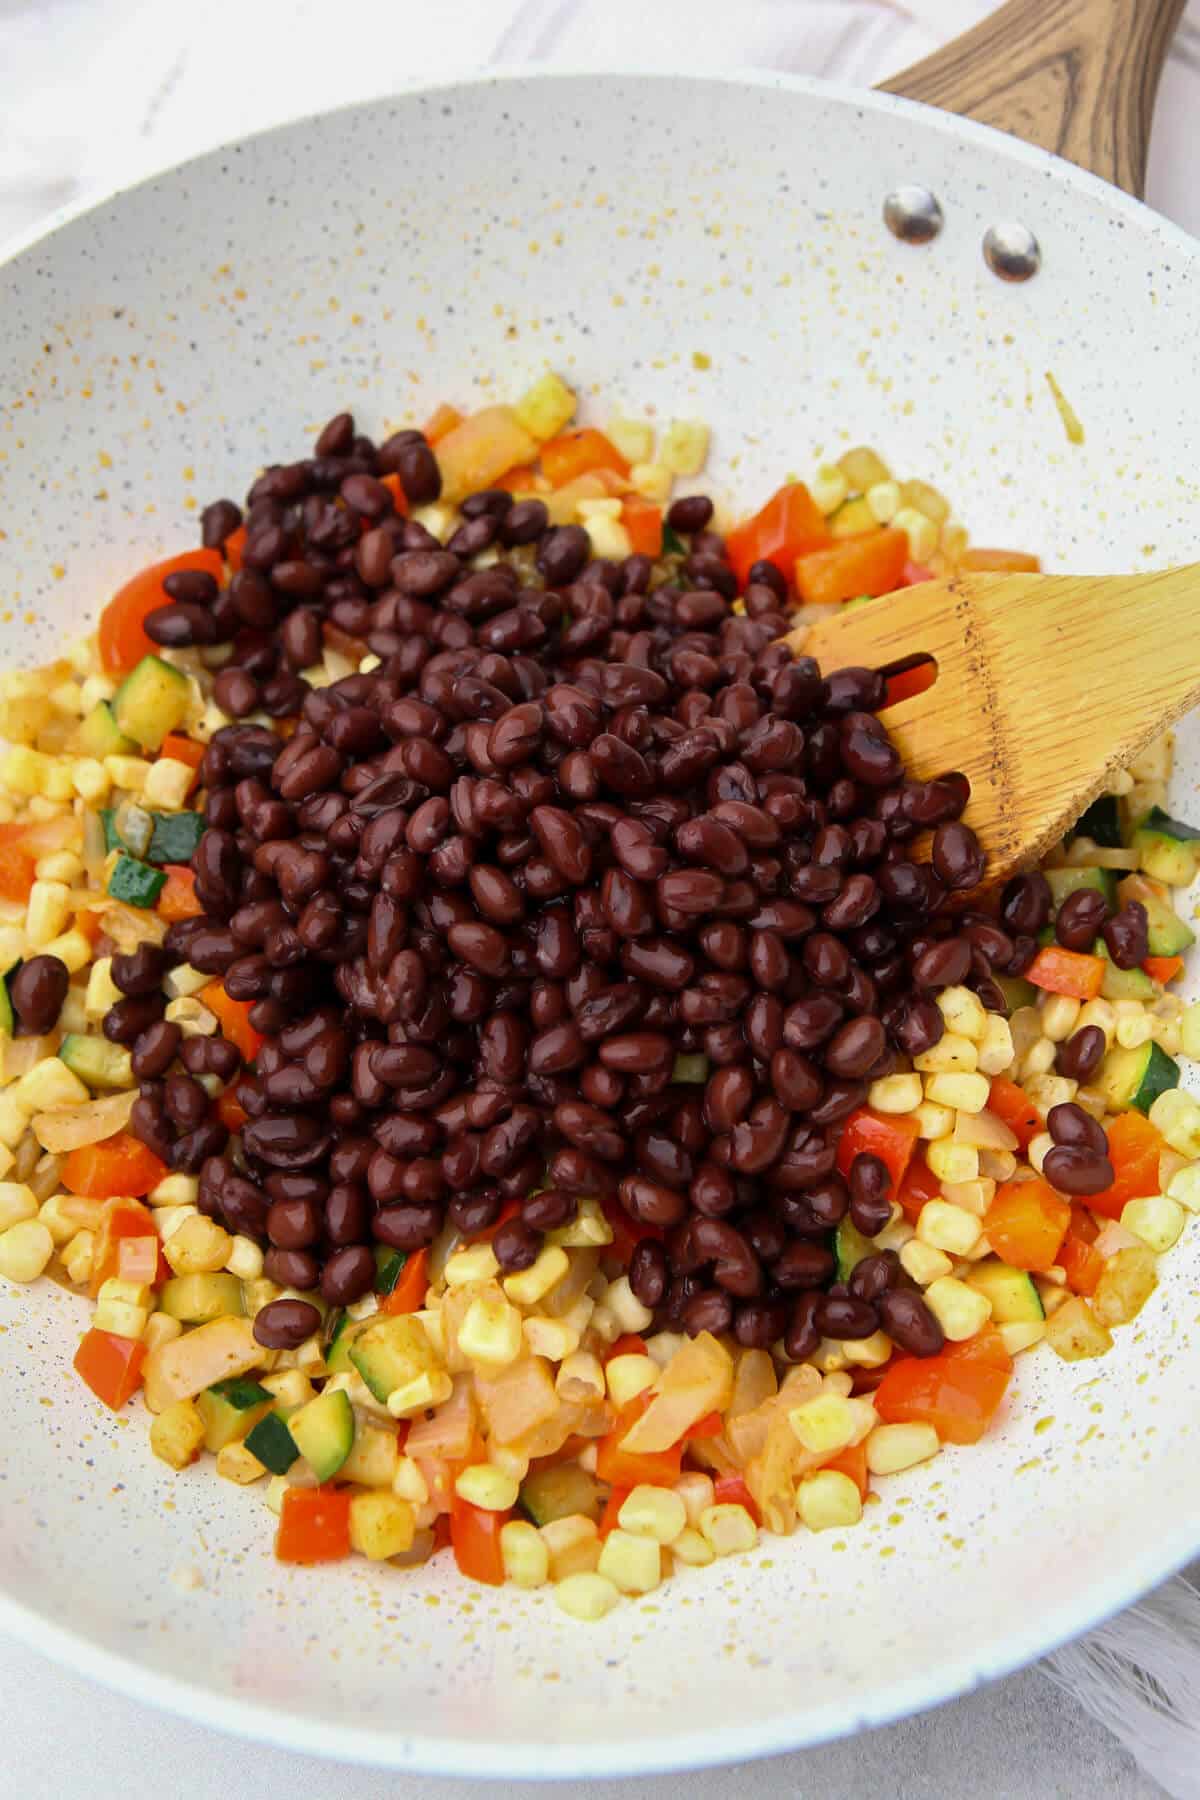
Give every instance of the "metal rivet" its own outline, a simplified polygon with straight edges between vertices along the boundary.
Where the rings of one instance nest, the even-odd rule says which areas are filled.
[[[1029,279],[1039,271],[1041,258],[1040,246],[1034,234],[1023,224],[1013,221],[1005,221],[992,226],[985,233],[982,244],[984,258],[989,268],[998,276],[1006,281],[1021,282]]]
[[[895,237],[907,243],[925,243],[936,237],[943,226],[943,213],[937,198],[926,188],[916,185],[904,185],[890,192],[885,199],[883,213],[885,224]]]

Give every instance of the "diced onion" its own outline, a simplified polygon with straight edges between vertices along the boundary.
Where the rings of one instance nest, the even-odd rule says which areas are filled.
[[[52,1110],[35,1115],[32,1121],[33,1133],[46,1151],[60,1154],[103,1141],[124,1129],[128,1122],[137,1094],[136,1089],[84,1103],[74,1108]]]

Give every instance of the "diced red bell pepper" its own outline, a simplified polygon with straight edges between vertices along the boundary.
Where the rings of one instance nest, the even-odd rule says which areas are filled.
[[[828,548],[799,556],[795,566],[795,584],[801,599],[807,604],[825,604],[846,601],[866,595],[877,597],[894,591],[900,586],[905,565],[908,559],[908,540],[905,531],[892,527],[886,527],[877,531],[846,539]]]
[[[866,1444],[865,1440],[856,1445],[849,1446],[822,1466],[827,1470],[843,1473],[855,1482],[861,1499],[865,1501],[868,1491],[869,1478],[867,1463]]]
[[[987,1110],[996,1116],[1017,1137],[1020,1148],[1025,1149],[1035,1136],[1043,1130],[1043,1123],[1037,1110],[1022,1089],[1006,1077],[998,1075],[992,1078]]]
[[[505,1577],[500,1535],[503,1526],[511,1516],[511,1512],[492,1511],[475,1506],[461,1498],[456,1492],[453,1499],[450,1517],[450,1539],[458,1569],[465,1577],[493,1586],[503,1585]]]
[[[794,577],[797,560],[807,552],[819,550],[831,543],[831,537],[824,516],[803,483],[795,482],[782,486],[754,516],[738,525],[726,538],[726,555],[742,589],[748,584],[750,568],[758,561],[771,561],[790,584]]]
[[[392,473],[381,478],[381,483],[391,495],[396,514],[401,517],[406,517],[409,512],[408,500],[398,474]]]
[[[93,1327],[85,1333],[73,1360],[75,1370],[97,1398],[114,1410],[119,1410],[141,1384],[147,1346],[139,1339],[129,1339]]]
[[[349,1525],[350,1493],[346,1489],[289,1487],[284,1491],[275,1545],[275,1556],[282,1562],[307,1565],[342,1559],[351,1553]]]
[[[171,603],[162,586],[165,577],[176,572],[199,571],[210,573],[218,582],[224,577],[224,561],[217,550],[201,549],[184,553],[146,568],[119,589],[102,611],[98,629],[99,652],[103,669],[110,675],[129,673],[144,655],[156,653],[157,647],[144,632],[143,622],[148,613]]]
[[[541,468],[553,487],[558,488],[593,470],[610,470],[624,477],[628,476],[629,464],[607,437],[596,428],[585,428],[564,433],[544,443],[540,452]]]
[[[380,1302],[380,1311],[389,1314],[405,1314],[417,1311],[423,1306],[429,1283],[429,1253],[425,1247],[409,1254],[393,1288]]]
[[[661,508],[637,495],[630,495],[623,502],[621,520],[628,534],[633,552],[656,559],[661,555],[663,536],[663,517]]]
[[[743,1506],[757,1524],[761,1524],[761,1516],[756,1503],[742,1476],[738,1474],[723,1474],[714,1478],[714,1504],[735,1504]]]
[[[119,1196],[142,1197],[168,1175],[167,1166],[145,1146],[127,1133],[121,1132],[102,1142],[71,1151],[59,1171],[63,1186],[71,1193],[104,1200]]]
[[[216,1116],[231,1135],[240,1132],[248,1120],[248,1115],[237,1097],[236,1088],[232,1084],[224,1089],[218,1097],[215,1106]]]
[[[1083,1000],[1095,998],[1101,991],[1106,964],[1102,958],[1068,950],[1054,945],[1042,947],[1025,973],[1026,979],[1043,990]]]
[[[1090,1242],[1079,1236],[1073,1230],[1068,1232],[1059,1251],[1058,1262],[1065,1272],[1067,1285],[1074,1293],[1089,1296],[1094,1293],[1105,1268],[1105,1260]]]
[[[1114,1170],[1114,1182],[1108,1189],[1087,1197],[1086,1206],[1093,1212],[1108,1219],[1119,1219],[1128,1200],[1156,1195],[1161,1191],[1159,1180],[1159,1159],[1166,1146],[1165,1140],[1148,1118],[1135,1109],[1113,1118],[1105,1128],[1108,1139],[1108,1156]]]
[[[600,1520],[598,1530],[601,1538],[606,1538],[612,1530],[618,1527],[620,1510],[632,1489],[628,1487],[614,1487],[610,1493]]]
[[[184,763],[195,771],[199,769],[205,753],[205,747],[181,734],[170,733],[163,740],[160,750],[160,756],[175,761]]]
[[[612,1253],[626,1268],[638,1243],[643,1239],[649,1237],[661,1242],[666,1236],[663,1228],[635,1222],[626,1211],[615,1194],[600,1196],[601,1207],[613,1232]]]
[[[926,691],[933,686],[937,678],[937,666],[931,659],[886,677],[885,707],[890,707]]]
[[[265,1039],[249,1022],[250,1003],[232,999],[225,991],[222,981],[217,979],[200,991],[199,999],[217,1017],[224,1035],[241,1053],[245,1062],[251,1063]]]
[[[170,923],[202,915],[205,910],[195,894],[195,878],[192,869],[181,865],[165,865],[167,879],[159,894],[155,909],[158,915]]]
[[[724,1428],[724,1422],[721,1414],[714,1410],[696,1421],[684,1432],[682,1440],[685,1444],[692,1441],[710,1439],[720,1436]]]
[[[1177,955],[1170,956],[1149,956],[1143,960],[1142,967],[1145,973],[1164,986],[1181,974],[1185,966],[1183,958]]]
[[[423,428],[423,434],[429,444],[433,445],[463,422],[465,416],[455,407],[443,403],[438,405]]]
[[[1023,1270],[1043,1273],[1054,1265],[1071,1220],[1071,1206],[1041,1176],[1030,1180],[1005,1182],[997,1191],[984,1218],[984,1232],[995,1253],[1010,1266]]]
[[[492,485],[512,493],[527,493],[533,490],[537,472],[532,465],[516,465],[494,480]]]
[[[918,1422],[932,1424],[942,1441],[957,1444],[976,1443],[984,1434],[999,1409],[1011,1377],[1012,1361],[996,1328],[987,1325],[975,1338],[948,1346],[936,1356],[923,1359],[908,1356],[892,1363],[875,1393],[875,1405],[881,1419],[891,1423]]]
[[[244,550],[247,537],[247,527],[243,524],[235,529],[225,541],[223,547],[224,560],[231,573],[238,573],[242,566]]]
[[[661,1452],[632,1453],[621,1449],[622,1441],[650,1404],[651,1394],[645,1392],[635,1397],[618,1415],[612,1430],[597,1442],[596,1474],[600,1479],[613,1485],[631,1488],[643,1483],[669,1485],[679,1478],[683,1445],[676,1444]]]
[[[645,1340],[640,1335],[633,1333],[624,1333],[615,1340],[604,1355],[605,1364],[620,1355],[647,1355]]]
[[[848,1116],[837,1149],[837,1168],[848,1179],[855,1156],[861,1153],[870,1153],[880,1158],[888,1169],[893,1194],[899,1189],[920,1135],[918,1122],[910,1115],[888,1115],[875,1112],[868,1108],[860,1108]]]
[[[6,844],[0,847],[0,899],[23,904],[27,903],[36,875],[36,859],[16,844]]]
[[[901,586],[905,588],[923,584],[935,579],[933,570],[924,564],[910,559],[904,563],[901,579]]]
[[[925,1204],[930,1200],[941,1198],[941,1182],[930,1171],[923,1155],[913,1155],[899,1188],[893,1196],[901,1208],[907,1221],[915,1225]]]
[[[144,1240],[148,1236],[153,1236],[157,1245],[157,1237],[150,1212],[134,1198],[110,1198],[105,1204],[93,1251],[90,1291],[94,1297],[105,1280],[117,1276],[119,1272],[122,1239]],[[152,1275],[143,1279],[154,1280]]]

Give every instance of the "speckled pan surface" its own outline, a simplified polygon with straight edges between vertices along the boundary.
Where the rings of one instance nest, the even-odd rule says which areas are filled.
[[[348,404],[371,430],[418,419],[444,397],[465,406],[512,394],[549,363],[593,395],[714,424],[714,481],[748,502],[851,442],[866,441],[951,493],[977,539],[1038,548],[1048,567],[1101,572],[1196,556],[1197,250],[1180,233],[1083,175],[998,137],[889,100],[805,84],[591,76],[500,79],[413,94],[286,128],[187,165],[71,222],[0,269],[0,656],[18,662],[47,657],[132,568],[194,539],[198,505],[244,486],[259,463],[300,453],[317,423]],[[352,1563],[324,1571],[281,1571],[261,1497],[199,1470],[176,1478],[149,1457],[143,1416],[112,1418],[68,1374],[83,1305],[52,1288],[0,1292],[0,1374],[7,1419],[0,1465],[0,1621],[93,1675],[221,1726],[324,1752],[413,1769],[534,1776],[644,1771],[784,1749],[933,1703],[1021,1663],[1122,1605],[1197,1549],[1193,1469],[1200,1413],[1200,1246],[1193,1237],[1166,1259],[1161,1290],[1103,1364],[1064,1365],[1044,1349],[1023,1360],[1003,1425],[986,1443],[891,1481],[858,1530],[767,1542],[757,1554],[683,1576],[589,1629],[564,1620],[547,1597],[461,1586],[443,1559],[416,1575]],[[879,223],[884,192],[901,181],[922,181],[941,197],[946,229],[922,250],[898,245]],[[1027,287],[1002,286],[983,265],[979,239],[1000,218],[1024,220],[1042,241],[1043,272]],[[1187,726],[1174,805],[1195,817],[1200,733]],[[1079,418],[1086,441],[1068,443],[1045,373],[1051,371]],[[1136,681],[1136,643],[1112,639]]]

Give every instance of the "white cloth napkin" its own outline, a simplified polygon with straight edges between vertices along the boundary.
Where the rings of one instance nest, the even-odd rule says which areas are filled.
[[[619,66],[696,70],[759,66],[871,85],[912,63],[992,10],[988,0],[653,0],[341,0],[209,0],[200,8],[188,0],[0,0],[0,243],[65,204],[98,194],[231,138],[310,112],[385,93],[402,82],[496,64],[545,63],[576,68]],[[1200,1596],[1181,1578],[1041,1667],[1121,1739],[1150,1775],[1177,1797],[1200,1795]],[[1176,39],[1159,95],[1148,177],[1149,202],[1200,235],[1200,190],[1193,177],[1200,122],[1200,0],[1193,0]]]

